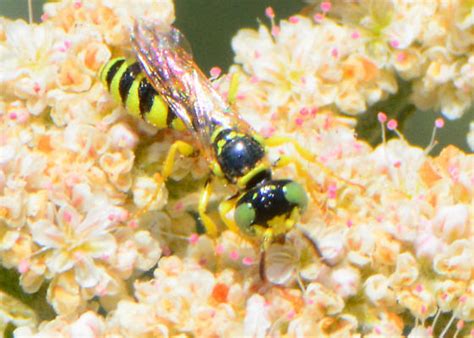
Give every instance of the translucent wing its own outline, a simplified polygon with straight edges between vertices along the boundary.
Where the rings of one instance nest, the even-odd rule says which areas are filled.
[[[132,42],[139,60],[150,82],[175,113],[184,122],[188,129],[196,134],[207,156],[212,156],[211,145],[211,137],[215,129],[221,126],[238,129],[243,132],[250,132],[250,126],[242,120],[237,115],[213,87],[211,83],[194,62],[187,41],[175,27],[168,31],[162,31],[156,26],[136,21],[132,37]]]

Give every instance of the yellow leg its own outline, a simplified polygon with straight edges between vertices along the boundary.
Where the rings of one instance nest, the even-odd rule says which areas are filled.
[[[229,87],[228,96],[227,100],[230,106],[232,106],[235,104],[237,97],[239,81],[239,77],[238,73],[237,73],[232,74],[232,75]]]
[[[199,201],[198,210],[199,216],[203,225],[206,229],[207,234],[212,237],[217,237],[217,227],[213,220],[206,214],[207,207],[212,191],[209,181],[204,188],[201,194]]]
[[[152,204],[156,199],[161,190],[161,184],[171,175],[174,164],[175,157],[177,152],[184,156],[190,156],[194,151],[193,147],[189,144],[183,141],[177,140],[179,141],[174,142],[170,148],[165,159],[161,173],[157,173],[154,175],[154,179],[157,185],[157,188],[145,206],[136,212],[131,218],[135,220],[147,212]]]
[[[287,137],[283,137],[275,136],[276,137],[271,137],[265,140],[265,144],[268,146],[278,146],[283,145],[289,143],[293,145],[298,154],[306,160],[316,165],[325,173],[329,176],[336,178],[338,180],[343,182],[348,185],[355,186],[365,192],[365,187],[362,185],[355,182],[350,181],[339,176],[329,169],[316,159],[316,157],[310,152],[304,148],[295,140],[291,138]],[[293,163],[297,163],[294,160]]]
[[[165,180],[171,175],[177,151],[184,156],[190,156],[194,152],[194,148],[189,144],[183,141],[177,140],[179,141],[174,142],[170,148],[164,162],[161,174],[163,180]]]
[[[230,216],[229,218],[228,214],[231,210],[235,208],[235,205],[236,199],[229,199],[222,201],[219,205],[219,211],[220,217],[228,229],[236,233],[240,233],[240,231],[237,225],[234,220]]]
[[[278,160],[273,166],[277,168],[281,168],[293,164],[295,167],[298,177],[302,177],[307,181],[306,186],[313,199],[317,200],[316,196],[320,194],[320,190],[318,185],[314,184],[312,177],[299,161],[295,158],[289,156],[283,155]]]

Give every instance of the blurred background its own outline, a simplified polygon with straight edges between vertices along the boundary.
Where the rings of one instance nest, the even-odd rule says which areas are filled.
[[[259,20],[268,24],[268,20],[264,14],[265,7],[271,6],[275,9],[277,19],[286,17],[299,12],[305,7],[305,2],[297,0],[175,0],[176,15],[177,19],[176,26],[181,30],[191,43],[196,61],[206,73],[212,66],[218,66],[225,70],[232,64],[233,56],[230,43],[232,38],[240,28],[257,28]],[[376,120],[375,113],[383,107],[390,117],[397,118],[401,126],[403,133],[408,141],[424,148],[428,145],[436,118],[441,117],[439,113],[428,111],[417,111],[412,107],[400,107],[400,100],[395,96],[383,103],[372,108],[369,113],[360,117],[357,131],[359,135],[373,144],[380,142],[380,128]],[[449,144],[453,144],[465,151],[469,151],[466,139],[470,121],[474,121],[474,106],[461,119],[454,121],[446,121],[445,127],[437,132],[438,144],[431,154],[437,154],[444,147]],[[0,0],[0,16],[28,19],[28,0]],[[34,9],[34,20],[38,23],[42,12],[42,6],[45,0],[32,0]]]

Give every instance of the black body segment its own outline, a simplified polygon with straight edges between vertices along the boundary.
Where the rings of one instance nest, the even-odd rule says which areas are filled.
[[[120,59],[117,59],[110,62],[113,62],[113,64],[109,65],[109,67],[107,72],[105,75],[105,79],[107,86],[108,90],[110,90],[110,87],[113,79],[119,69],[125,61],[124,57]]]
[[[119,91],[122,102],[126,102],[129,94],[129,91],[133,83],[141,72],[140,66],[138,62],[135,62],[127,67],[127,68],[120,79],[119,86]]]
[[[217,155],[217,160],[225,176],[230,182],[234,182],[239,178],[245,175],[259,163],[265,157],[265,150],[261,144],[249,135],[237,132],[231,129],[224,129],[219,132],[213,143],[214,150]]]

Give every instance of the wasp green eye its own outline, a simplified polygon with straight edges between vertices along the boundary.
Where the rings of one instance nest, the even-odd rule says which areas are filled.
[[[234,218],[239,228],[245,233],[250,235],[255,234],[251,226],[255,219],[256,215],[255,209],[253,207],[250,203],[243,203],[238,206],[235,210]]]
[[[299,206],[301,210],[305,210],[307,206],[308,202],[308,197],[305,190],[304,189],[301,185],[295,182],[290,182],[283,187],[283,190],[286,200]]]

